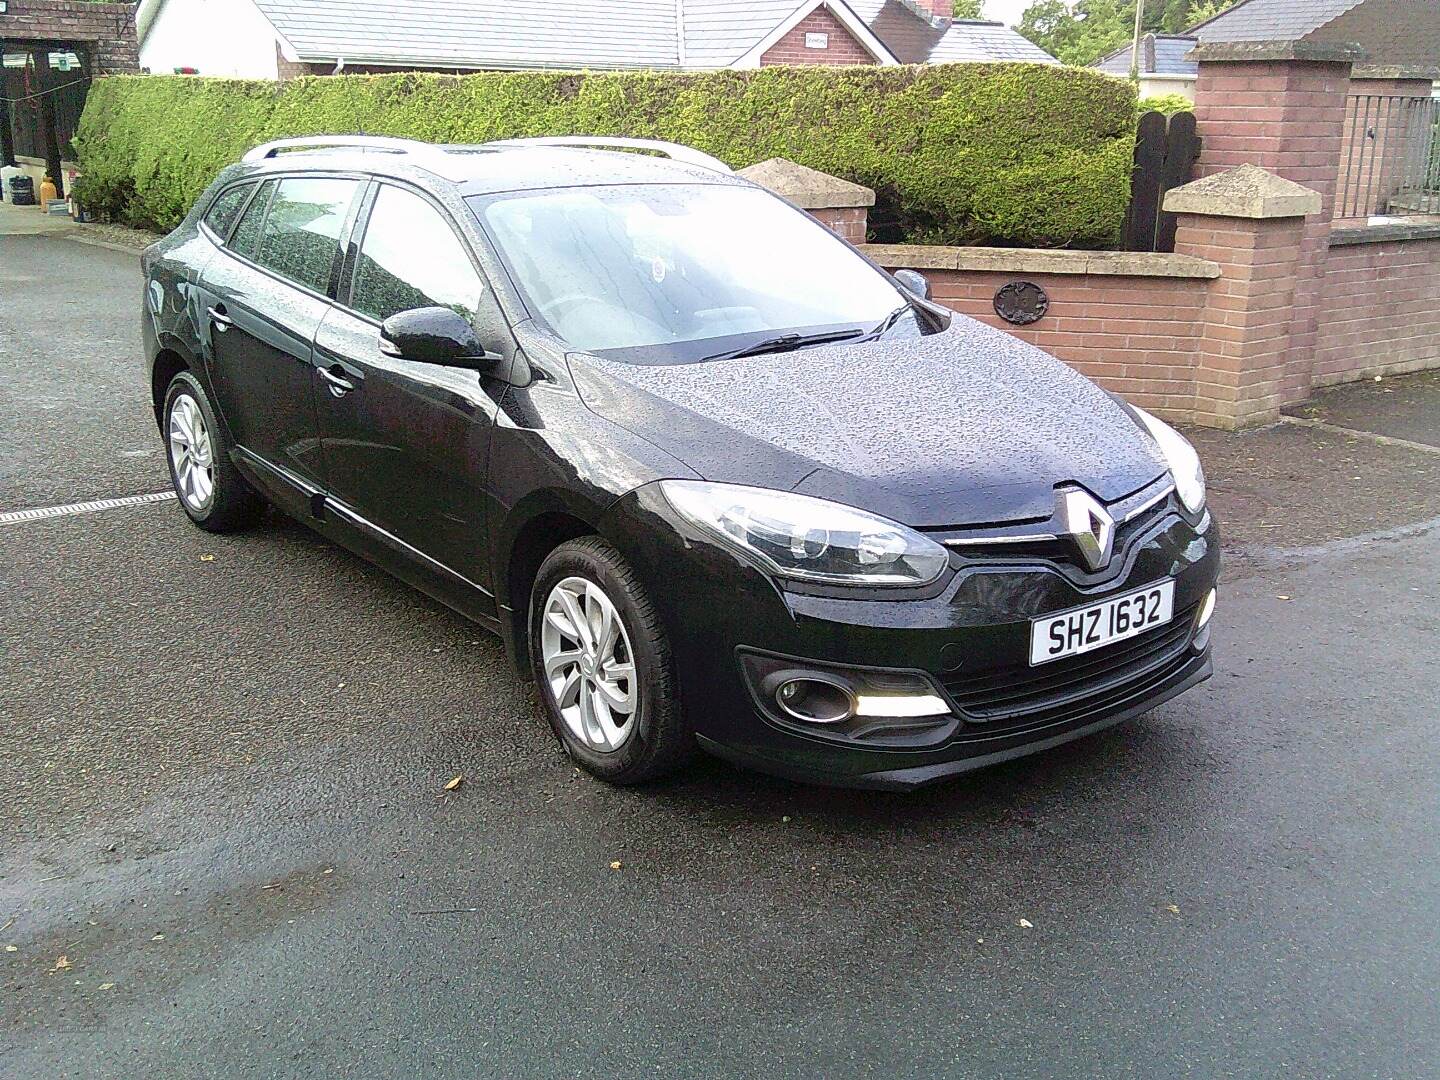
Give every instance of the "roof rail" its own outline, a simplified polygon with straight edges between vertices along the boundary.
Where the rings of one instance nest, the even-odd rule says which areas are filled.
[[[680,144],[653,139],[599,136],[558,136],[554,137],[524,138],[494,141],[484,145],[491,147],[563,147],[647,150],[664,155],[676,161],[727,174],[733,172],[728,165],[716,158],[701,151]]]
[[[431,144],[415,140],[391,137],[359,135],[343,135],[339,136],[314,136],[279,139],[257,146],[245,154],[242,161],[246,163],[258,162],[274,158],[286,151],[308,149],[350,149],[399,154],[434,151],[435,147]]]

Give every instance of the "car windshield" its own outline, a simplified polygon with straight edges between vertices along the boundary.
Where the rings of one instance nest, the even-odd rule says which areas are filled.
[[[532,312],[572,348],[651,363],[680,362],[751,347],[778,336],[870,331],[905,304],[905,297],[891,280],[853,252],[824,226],[765,192],[733,185],[637,185],[559,189],[478,199],[473,202]]]

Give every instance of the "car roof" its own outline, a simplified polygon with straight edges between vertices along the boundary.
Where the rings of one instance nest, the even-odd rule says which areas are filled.
[[[470,146],[433,144],[413,151],[396,151],[377,148],[333,147],[294,150],[247,165],[244,175],[276,175],[303,171],[332,170],[419,181],[440,179],[456,186],[462,196],[573,186],[649,184],[693,184],[751,186],[744,178],[687,162],[640,153],[575,147],[486,145]]]

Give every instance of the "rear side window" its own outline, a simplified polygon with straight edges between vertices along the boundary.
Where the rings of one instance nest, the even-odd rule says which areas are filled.
[[[252,184],[240,184],[227,189],[216,198],[205,217],[205,223],[222,241],[227,238],[245,203],[246,199],[253,188]]]
[[[358,181],[344,179],[297,177],[280,181],[265,220],[255,261],[301,285],[321,293],[328,291],[338,249],[338,242],[352,201],[359,186]]]
[[[354,273],[351,308],[382,321],[401,311],[430,306],[448,307],[471,319],[476,314],[483,287],[461,241],[444,217],[425,199],[399,188],[383,185],[376,196]]]
[[[249,205],[230,238],[228,246],[237,253],[249,257],[254,257],[259,241],[267,207],[276,185],[274,179],[265,182],[256,196]]]

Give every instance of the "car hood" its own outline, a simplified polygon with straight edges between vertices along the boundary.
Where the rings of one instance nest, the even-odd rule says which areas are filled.
[[[912,526],[941,527],[1048,519],[1053,511],[1055,485],[1076,482],[1106,502],[1124,497],[1158,478],[1167,468],[1154,442],[1108,393],[1048,354],[1009,335],[961,315],[936,335],[822,346],[787,353],[668,366],[636,365],[573,353],[570,366],[583,401],[594,411],[664,449],[708,480],[791,490],[856,506]]]

